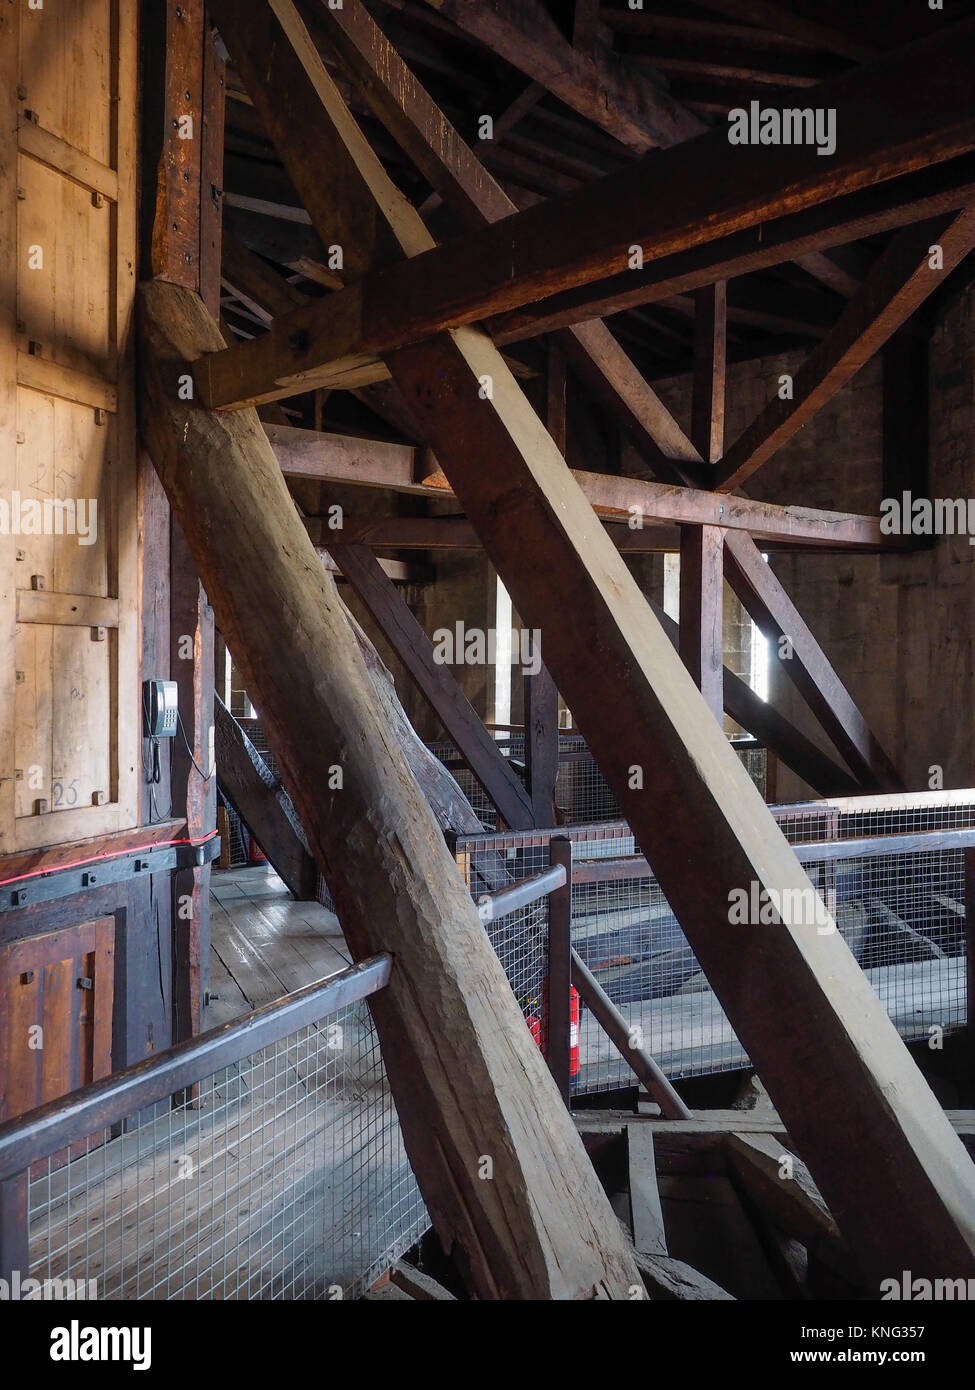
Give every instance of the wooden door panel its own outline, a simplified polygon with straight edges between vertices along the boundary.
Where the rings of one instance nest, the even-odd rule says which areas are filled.
[[[114,920],[111,916],[0,947],[0,1120],[9,1119],[110,1073],[112,1057],[111,1035],[114,989]]]

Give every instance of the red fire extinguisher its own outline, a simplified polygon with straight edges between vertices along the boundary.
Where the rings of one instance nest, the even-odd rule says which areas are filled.
[[[250,837],[249,858],[250,864],[255,865],[261,864],[267,862],[267,858],[257,841],[253,836]]]
[[[570,985],[569,999],[570,1045],[570,1061],[569,1072],[570,1076],[577,1076],[581,1070],[580,1051],[580,1031],[581,1003],[579,993],[575,986]],[[534,1015],[530,1015],[528,1020],[530,1029],[544,1055],[548,1053],[547,1025],[548,1011],[548,976],[542,981],[542,1022]],[[532,1024],[533,1020],[538,1028],[537,1036]]]

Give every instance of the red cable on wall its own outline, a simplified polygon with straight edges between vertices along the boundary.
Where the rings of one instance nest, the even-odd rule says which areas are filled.
[[[4,880],[0,880],[0,887],[19,882],[35,877],[44,876],[92,863],[156,849],[184,845],[200,846],[215,838],[219,832],[215,830],[198,839],[187,838],[153,842],[114,852],[106,852],[46,869],[39,869]]]

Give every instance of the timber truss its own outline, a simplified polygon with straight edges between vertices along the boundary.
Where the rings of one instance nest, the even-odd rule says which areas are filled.
[[[265,481],[276,466],[308,513],[301,541],[323,547],[366,604],[508,826],[550,820],[554,770],[543,754],[557,687],[565,696],[714,989],[851,1246],[870,1272],[975,1273],[975,1190],[972,1165],[840,936],[789,920],[747,939],[728,930],[729,894],[757,881],[777,902],[809,882],[719,727],[723,708],[822,794],[900,788],[899,775],[761,552],[802,547],[878,551],[906,544],[882,534],[878,518],[754,501],[740,489],[881,348],[891,401],[910,395],[926,366],[906,326],[975,248],[975,21],[865,21],[821,22],[816,6],[782,0],[759,6],[761,28],[678,20],[577,1],[573,33],[565,34],[539,0],[443,0],[379,6],[382,28],[361,1],[211,0],[209,7],[247,100],[240,126],[254,145],[269,139],[302,206],[282,251],[253,223],[258,199],[229,195],[223,269],[226,344],[199,326],[161,335],[162,301],[151,300],[149,340],[163,359],[191,358],[209,441],[245,457]],[[527,624],[543,631],[547,674],[531,691],[525,720],[536,763],[526,791],[504,762],[373,552],[484,547]],[[835,110],[840,139],[830,159],[807,147],[730,146],[719,98],[722,47],[747,71],[748,34],[770,36],[764,60],[811,105]],[[722,666],[720,621],[723,576],[766,635],[790,640],[789,673],[836,749],[830,758]],[[523,84],[476,153],[413,69],[453,92],[434,60],[438,36],[451,54],[473,39],[521,73]],[[215,559],[195,551],[219,620],[283,747],[289,787],[319,862],[339,852],[304,768],[287,751],[289,719]],[[565,461],[566,367],[642,456],[645,477],[571,471]],[[812,342],[788,400],[774,399],[735,441],[723,437],[727,360]],[[410,497],[454,500],[458,515],[348,519],[336,534],[318,517],[316,482],[385,489]],[[485,1291],[499,1267],[494,1216],[449,1160],[453,1196],[430,1207],[468,1252]],[[450,1120],[421,1038],[398,1044],[385,1019],[393,1091],[442,1124]],[[624,558],[654,548],[681,552],[680,624],[675,626],[643,598]],[[690,433],[684,431],[649,384],[651,375],[682,370],[685,351],[694,374]],[[354,925],[363,912],[351,888],[339,908],[355,951],[398,947]],[[424,1191],[439,1162],[413,1122],[406,1134]],[[512,134],[545,109],[534,143],[564,149],[561,166]],[[326,412],[354,399],[348,431],[324,428]],[[186,505],[176,461],[160,469],[178,509]],[[263,528],[268,545],[300,551],[292,530]],[[544,373],[545,401],[534,410],[520,383]],[[658,51],[671,89],[645,68]],[[581,117],[590,137],[566,153]],[[904,465],[891,438],[890,477]],[[609,1251],[607,1285],[623,1258]],[[155,454],[170,451],[157,422]],[[739,5],[708,6],[736,19]]]

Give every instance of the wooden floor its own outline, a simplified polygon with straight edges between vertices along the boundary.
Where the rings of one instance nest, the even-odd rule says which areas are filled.
[[[352,964],[336,915],[317,902],[296,902],[283,883],[268,865],[225,870],[213,869],[211,880],[210,1000],[203,1027],[213,1027],[312,982],[332,974]]]

